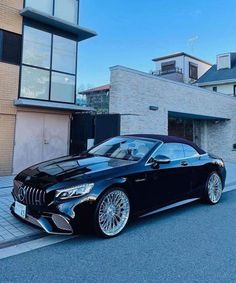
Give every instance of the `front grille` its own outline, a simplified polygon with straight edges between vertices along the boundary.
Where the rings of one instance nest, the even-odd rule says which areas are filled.
[[[13,194],[16,200],[24,204],[29,205],[34,205],[43,206],[45,203],[46,205],[46,192],[41,189],[36,188],[31,186],[24,185],[22,182],[18,181],[14,181],[14,185]]]

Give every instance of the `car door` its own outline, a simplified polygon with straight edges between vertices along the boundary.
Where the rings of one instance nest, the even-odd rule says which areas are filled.
[[[190,198],[191,197],[199,197],[201,194],[206,182],[207,175],[206,164],[203,157],[192,147],[190,145],[184,144],[183,143],[184,152],[186,161],[188,162],[188,172],[191,176],[191,187],[189,191]]]
[[[149,164],[149,169],[147,173],[147,178],[146,185],[150,193],[149,196],[149,206],[153,207],[156,206],[162,206],[176,200],[180,200],[189,190],[191,186],[191,176],[187,173],[189,173],[189,165],[185,158],[183,147],[182,143],[165,143],[157,150],[153,156],[154,158],[159,155],[164,155],[170,159],[170,163],[166,164],[160,164],[159,168],[155,169]]]

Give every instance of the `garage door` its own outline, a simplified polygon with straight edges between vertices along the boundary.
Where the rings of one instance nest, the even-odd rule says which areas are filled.
[[[25,112],[18,112],[17,117],[16,124],[15,143],[14,154],[13,171],[15,174],[28,167],[39,162],[62,156],[68,154],[69,128],[70,118],[69,120],[69,115],[60,115],[48,114]]]

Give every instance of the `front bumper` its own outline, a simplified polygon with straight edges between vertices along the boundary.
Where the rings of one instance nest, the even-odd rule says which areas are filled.
[[[27,207],[27,213],[25,218],[24,218],[20,216],[15,213],[15,201],[11,206],[11,211],[13,215],[22,220],[29,223],[39,227],[46,231],[47,233],[51,234],[55,234],[72,235],[74,232],[69,218],[61,214],[48,212],[43,213],[39,213]]]

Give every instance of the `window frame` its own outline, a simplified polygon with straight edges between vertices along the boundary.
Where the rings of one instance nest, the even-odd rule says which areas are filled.
[[[189,78],[195,80],[199,79],[198,78],[198,65],[192,62],[189,62]],[[196,77],[192,76],[191,68],[196,68]]]
[[[161,72],[164,73],[169,73],[175,71],[176,67],[176,60],[171,60],[173,61],[168,61],[161,63]],[[168,67],[171,66],[171,68]],[[164,68],[167,67],[167,69]]]
[[[18,99],[22,99],[49,102],[59,103],[64,104],[68,104],[72,105],[76,104],[77,82],[77,77],[78,69],[77,71],[78,61],[78,42],[75,37],[65,32],[62,32],[57,30],[53,28],[49,28],[42,26],[44,25],[39,24],[32,20],[27,20],[27,19],[23,21],[22,30],[22,46],[21,50],[20,71],[19,80]],[[51,40],[50,61],[50,67],[48,68],[41,67],[33,65],[23,63],[24,40],[24,27],[26,26],[46,32],[47,32],[51,34]],[[22,67],[24,66],[39,69],[48,71],[50,72],[49,81],[49,92],[48,99],[46,100],[44,99],[32,98],[21,96],[21,89],[22,71]],[[76,59],[75,68],[75,73],[70,73],[59,71],[52,69],[53,46],[53,35],[56,35],[64,38],[74,40],[76,43],[76,52],[75,57],[76,55],[75,61]],[[51,93],[52,77],[52,73],[54,72],[66,75],[74,76],[75,78],[75,82],[74,101],[72,102],[59,101],[55,100],[51,100]]]

